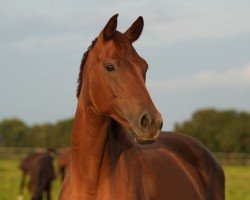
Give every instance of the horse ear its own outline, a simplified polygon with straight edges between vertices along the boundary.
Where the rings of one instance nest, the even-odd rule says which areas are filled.
[[[117,26],[117,20],[118,14],[116,14],[112,16],[104,28],[102,32],[103,33],[103,37],[104,41],[106,41],[113,37],[114,33],[115,34]]]
[[[140,36],[142,32],[144,24],[143,19],[141,16],[130,26],[130,28],[123,34],[132,42],[136,41]]]

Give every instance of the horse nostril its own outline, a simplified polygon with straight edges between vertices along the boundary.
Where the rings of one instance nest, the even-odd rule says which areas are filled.
[[[163,126],[163,122],[161,122],[159,129],[160,130],[162,130]]]
[[[144,114],[141,118],[140,123],[141,128],[144,128],[145,129],[149,127],[152,121],[151,120],[148,114]]]

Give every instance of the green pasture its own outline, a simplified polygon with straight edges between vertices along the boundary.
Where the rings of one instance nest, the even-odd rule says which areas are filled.
[[[250,166],[224,166],[224,169],[226,177],[226,194],[227,200],[250,200]],[[0,162],[0,200],[17,200],[18,191],[20,180],[21,175],[19,169],[18,171],[19,160],[15,159],[2,159]],[[52,200],[57,199],[60,187],[60,183],[57,179],[53,184],[52,196],[53,196]],[[25,194],[25,199],[23,200],[29,199],[29,195],[26,189]]]

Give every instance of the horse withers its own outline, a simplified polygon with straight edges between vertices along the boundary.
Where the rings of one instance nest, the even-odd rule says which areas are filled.
[[[132,44],[139,38],[143,29],[143,18],[139,17],[124,34],[116,30],[118,15],[114,15],[91,45],[83,57],[80,68],[77,93],[78,101],[74,122],[71,142],[72,160],[67,174],[64,180],[59,199],[64,200],[72,199],[77,200],[111,200],[115,199],[124,200],[154,199],[159,200],[224,200],[224,174],[221,167],[208,149],[203,145],[194,139],[185,135],[171,132],[161,132],[163,118],[154,105],[145,85],[146,74],[148,67],[147,62],[137,53]]]
[[[23,174],[20,186],[19,197],[18,195],[18,200],[22,200],[23,198],[23,190],[25,183],[25,179],[26,175],[29,175],[29,179],[28,188],[31,194],[31,199],[34,200],[42,200],[43,198],[43,193],[46,192],[46,196],[47,200],[51,199],[50,195],[51,189],[51,182],[55,179],[55,175],[54,170],[53,161],[55,154],[55,150],[48,147],[47,152],[43,153],[41,152],[37,152],[28,156],[21,161],[20,168]]]

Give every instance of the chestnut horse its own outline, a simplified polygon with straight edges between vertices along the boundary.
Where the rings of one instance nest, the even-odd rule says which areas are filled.
[[[19,191],[19,198],[17,198],[21,200],[23,195],[23,190],[25,185],[25,181],[26,177],[29,172],[30,171],[31,171],[30,167],[31,167],[33,161],[38,157],[44,153],[41,152],[34,152],[36,153],[32,153],[27,156],[21,160],[20,167],[19,167],[22,173],[22,175]]]
[[[23,199],[22,192],[23,194],[23,189],[25,181],[25,176],[27,173],[30,177],[29,183],[28,184],[28,188],[31,194],[31,199],[34,200],[42,200],[43,198],[43,193],[46,192],[46,199],[49,200],[51,199],[51,183],[55,178],[54,168],[53,164],[53,160],[55,152],[54,149],[49,148],[46,153],[36,153],[29,156],[28,156],[22,160],[20,167],[24,174],[23,177],[21,184],[20,191],[20,195],[19,193],[18,199]]]
[[[146,62],[133,48],[132,43],[138,39],[143,29],[143,18],[139,17],[124,34],[116,31],[118,15],[114,15],[110,20],[84,55],[81,64],[78,82],[79,83],[77,95],[78,101],[73,128],[71,149],[72,153],[72,162],[64,180],[59,199],[64,200],[90,200],[94,199],[105,200],[137,200],[141,199],[172,200],[224,200],[224,174],[222,169],[208,149],[196,140],[185,135],[174,133],[160,133],[162,126],[162,117],[155,107],[145,86],[146,71],[148,67]]]

